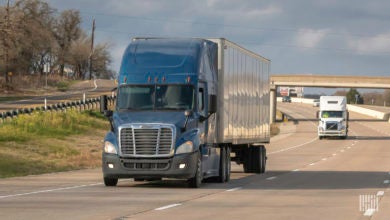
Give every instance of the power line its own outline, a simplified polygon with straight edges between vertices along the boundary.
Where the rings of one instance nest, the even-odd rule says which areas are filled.
[[[173,23],[178,23],[195,25],[199,25],[214,26],[228,28],[242,29],[253,30],[261,30],[279,32],[283,32],[306,33],[316,33],[319,31],[315,30],[288,28],[264,27],[247,26],[247,25],[230,24],[216,23],[204,22],[184,20],[161,18],[142,17],[136,16],[122,15],[103,13],[92,12],[84,11],[80,11],[80,13],[85,14],[101,16],[112,17],[117,17],[124,18],[132,20],[142,20],[146,21],[162,23],[166,22]],[[351,36],[361,38],[371,38],[376,36],[364,34],[351,33],[347,34],[346,33],[331,31],[323,34],[325,35],[329,35],[343,37],[349,37]],[[390,39],[390,36],[382,36],[378,38]]]

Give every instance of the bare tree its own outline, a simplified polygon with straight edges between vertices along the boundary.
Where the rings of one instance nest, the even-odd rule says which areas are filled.
[[[16,2],[16,6],[21,13],[21,21],[18,27],[20,33],[18,40],[18,66],[21,72],[27,74],[34,73],[43,74],[44,66],[50,59],[52,48],[54,44],[54,39],[52,33],[53,21],[54,23],[53,15],[55,10],[48,5],[48,3],[38,0],[20,0]]]
[[[70,59],[70,49],[73,41],[77,40],[81,35],[82,31],[80,27],[81,19],[79,11],[73,10],[67,10],[62,12],[60,16],[57,19],[55,23],[53,32],[58,45],[57,55],[60,68],[60,75],[63,76],[64,74],[64,70],[66,62]]]

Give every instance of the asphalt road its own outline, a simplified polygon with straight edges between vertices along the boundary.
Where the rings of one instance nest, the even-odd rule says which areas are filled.
[[[70,91],[64,92],[60,92],[52,93],[27,99],[14,101],[0,102],[0,112],[2,112],[22,108],[40,106],[44,106],[44,101],[46,97],[47,100],[47,105],[55,104],[60,102],[69,101],[73,101],[82,100],[85,93],[86,99],[91,98],[98,97],[103,94],[109,94],[115,86],[114,81],[110,80],[102,80],[98,79],[96,80],[88,81],[84,81],[73,86]]]
[[[271,144],[267,147],[268,157],[267,172],[263,174],[246,174],[242,172],[242,166],[232,165],[232,180],[228,183],[204,183],[200,189],[189,189],[184,181],[167,180],[148,183],[123,180],[115,187],[104,187],[100,169],[87,170],[5,179],[0,180],[0,219],[187,219],[314,219],[390,219],[390,192],[388,187],[390,178],[390,123],[354,113],[350,113],[350,137],[345,140],[329,139],[319,140],[316,133],[315,106],[293,103],[278,103],[279,108],[295,119],[280,126],[282,130],[281,134],[273,138]],[[360,195],[374,195],[378,200],[379,206],[378,211],[372,212],[360,209]]]

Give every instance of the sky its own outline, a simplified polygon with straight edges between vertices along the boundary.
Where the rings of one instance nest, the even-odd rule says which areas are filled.
[[[386,0],[236,0],[46,0],[50,5],[60,11],[68,9],[79,9],[83,20],[82,27],[91,34],[92,19],[96,19],[96,41],[110,43],[110,52],[113,58],[112,67],[115,71],[119,71],[122,54],[132,38],[138,36],[169,37],[223,37],[237,43],[242,46],[271,60],[271,74],[314,74],[337,75],[382,76],[390,76],[390,1]]]

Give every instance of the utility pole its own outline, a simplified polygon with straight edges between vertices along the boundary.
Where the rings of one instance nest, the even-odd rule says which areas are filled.
[[[89,60],[89,80],[92,80],[93,59],[91,58],[93,58],[94,48],[94,41],[95,25],[95,19],[93,19],[92,31],[91,42],[91,46]]]

